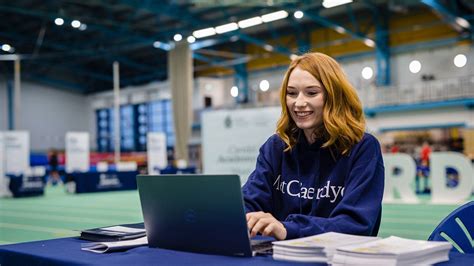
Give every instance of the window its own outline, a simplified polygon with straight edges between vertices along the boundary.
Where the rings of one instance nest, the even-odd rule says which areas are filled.
[[[146,141],[147,133],[149,129],[148,117],[149,113],[148,108],[148,103],[144,103],[142,104],[135,105],[136,114],[135,119],[137,123],[135,128],[136,132],[136,136],[135,140],[136,148],[135,150],[139,151],[143,151],[146,150]]]
[[[149,112],[150,110],[149,118],[150,132],[165,132],[167,139],[167,146],[170,147],[174,146],[174,127],[173,120],[172,105],[171,100],[162,100],[158,101],[152,102],[149,105]]]
[[[96,110],[97,126],[97,147],[98,151],[103,152],[108,151],[110,150],[109,141],[110,136],[109,119],[109,109],[99,109],[101,110]]]
[[[121,151],[142,151],[146,150],[147,132],[164,132],[167,137],[167,147],[173,147],[175,139],[172,108],[171,100],[161,100],[147,103],[143,103],[134,105],[126,105],[120,107],[120,117]],[[114,112],[113,108],[96,109],[97,133],[97,147],[99,152],[110,152],[114,150]]]
[[[134,105],[128,105],[120,108],[120,125],[121,143],[121,147],[120,147],[122,151],[135,151],[135,136],[134,109]]]

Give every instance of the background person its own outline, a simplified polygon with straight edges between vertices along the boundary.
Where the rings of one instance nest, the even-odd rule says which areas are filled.
[[[419,168],[418,175],[420,179],[423,179],[424,188],[422,192],[425,193],[430,193],[431,191],[429,183],[430,169],[430,155],[432,151],[431,147],[428,141],[424,141],[422,144],[420,151],[420,163]]]
[[[390,151],[392,153],[398,153],[400,150],[400,148],[397,142],[394,142],[394,143],[391,148]]]
[[[421,148],[420,153],[420,158],[422,165],[423,163],[429,166],[429,161],[430,155],[432,151],[431,147],[428,141],[424,141]]]
[[[58,170],[59,162],[58,153],[55,149],[51,149],[49,153],[49,161],[48,159],[49,166],[49,178],[48,183],[55,185],[58,184],[62,184],[62,181]]]
[[[243,188],[248,227],[252,237],[258,233],[273,236],[279,240],[297,238],[331,231],[361,235],[377,235],[381,216],[381,204],[384,186],[384,169],[380,145],[372,135],[365,133],[365,121],[360,100],[337,62],[329,56],[319,53],[308,53],[292,61],[285,75],[280,94],[282,112],[277,127],[277,133],[271,136],[261,147],[256,166]]]

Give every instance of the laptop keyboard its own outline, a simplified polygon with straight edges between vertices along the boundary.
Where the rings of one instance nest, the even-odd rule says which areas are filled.
[[[272,254],[272,241],[270,240],[251,240],[251,244],[252,252],[258,254]]]

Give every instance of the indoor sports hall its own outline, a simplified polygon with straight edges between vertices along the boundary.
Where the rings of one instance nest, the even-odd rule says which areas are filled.
[[[427,260],[431,255],[424,253],[426,264],[474,265],[474,0],[265,0],[259,1],[207,0],[125,1],[72,0],[48,1],[30,0],[0,1],[0,250],[0,265],[140,264],[149,266],[161,253],[164,265],[194,264],[199,265],[269,265],[299,261],[288,256],[282,259],[266,254],[240,261],[212,248],[207,239],[192,231],[193,224],[207,223],[202,229],[231,213],[240,215],[250,237],[267,233],[251,222],[261,212],[269,215],[272,241],[286,240],[332,232],[387,238],[392,236],[429,243],[450,242],[450,254],[437,261]],[[139,223],[147,236],[147,243],[123,251],[97,254],[82,249],[91,242],[80,238],[83,230]],[[179,236],[181,231],[207,248],[191,247],[184,243],[164,245],[154,231],[164,207],[151,210],[144,202],[154,198],[136,176],[151,178],[169,178],[167,210],[175,208],[168,230]],[[212,195],[215,184],[203,185],[208,176],[236,176],[240,182],[236,210],[219,197],[196,209],[194,205]],[[193,192],[173,182],[173,177],[184,175],[200,183]],[[157,203],[161,198],[161,189],[155,193]],[[228,184],[221,186],[220,193],[228,189]],[[295,221],[294,214],[307,222]],[[330,259],[315,262],[332,263]]]

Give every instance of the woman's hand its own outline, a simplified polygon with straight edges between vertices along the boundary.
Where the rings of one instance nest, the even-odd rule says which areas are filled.
[[[282,223],[273,217],[270,213],[260,212],[251,212],[246,214],[247,224],[250,231],[250,237],[253,237],[260,233],[264,236],[272,236],[279,240],[284,240],[287,235],[286,229]]]

